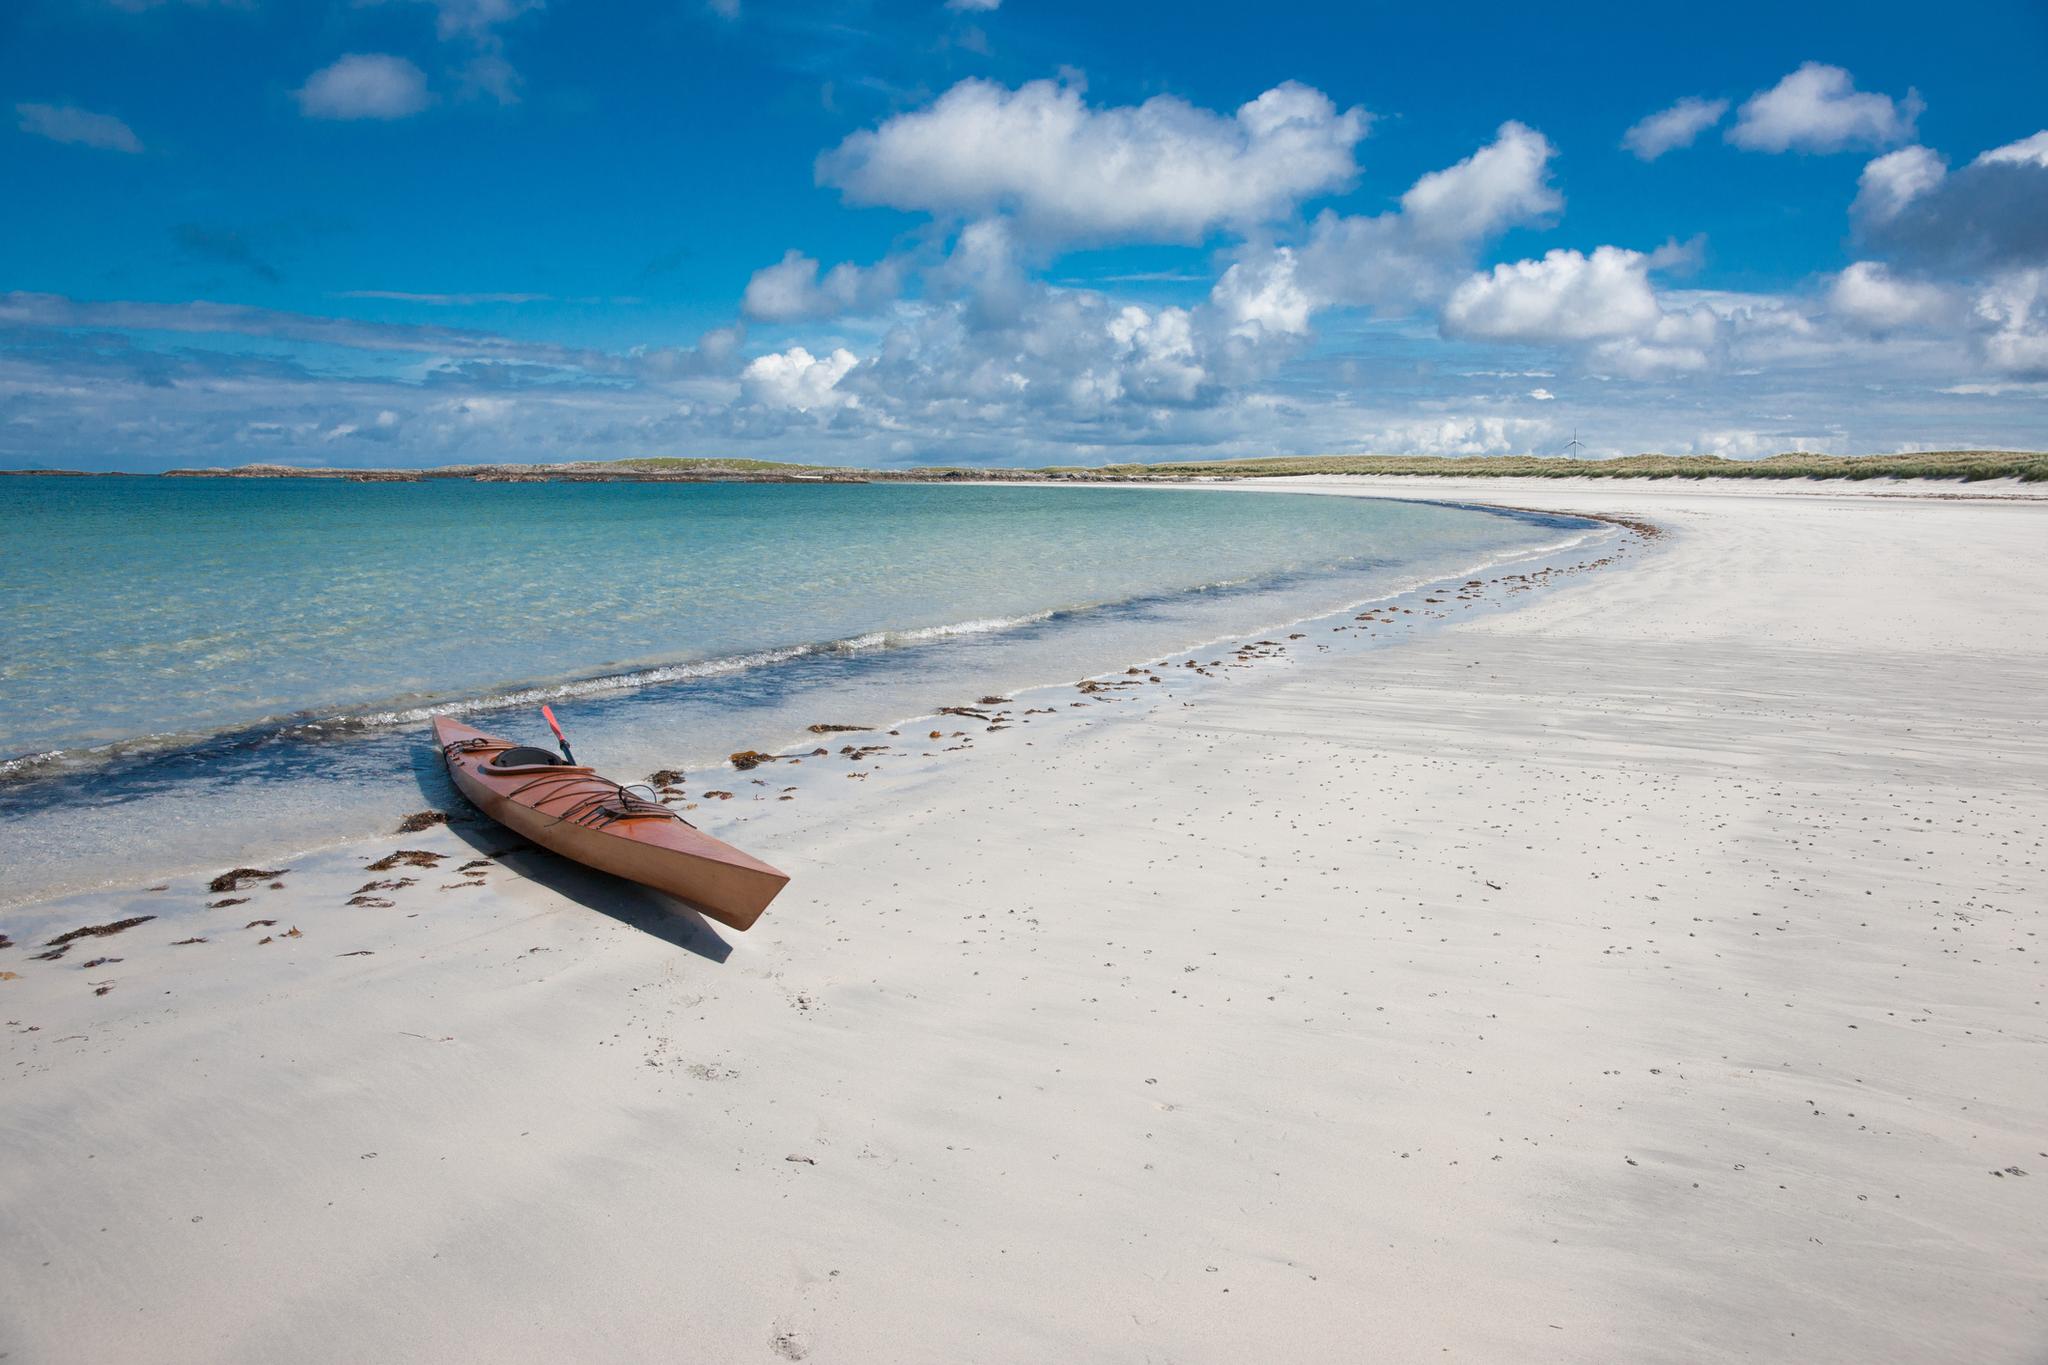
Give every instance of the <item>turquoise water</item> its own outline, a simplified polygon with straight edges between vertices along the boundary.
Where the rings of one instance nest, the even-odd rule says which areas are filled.
[[[1072,679],[1228,634],[1297,619],[1584,532],[1580,522],[1426,504],[1205,490],[893,485],[513,484],[11,477],[0,480],[0,848],[36,865],[33,884],[71,884],[121,851],[137,863],[246,847],[281,827],[298,839],[379,822],[420,802],[414,754],[428,714],[448,710],[526,733],[537,701],[551,700],[586,756],[636,773],[794,739],[806,719],[905,716],[984,691]]]

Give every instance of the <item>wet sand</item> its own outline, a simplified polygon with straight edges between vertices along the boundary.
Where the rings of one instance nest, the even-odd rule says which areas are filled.
[[[211,891],[205,878],[9,911],[1,954],[0,1351],[18,1361],[1276,1359],[2035,1361],[2048,1341],[2048,967],[2047,504],[1837,490],[1329,480],[1330,487],[1624,515],[1665,531],[1613,564],[1427,593],[1405,613],[1298,629],[1205,651],[1216,667],[1108,678],[1129,688],[1018,695],[996,726],[961,715],[898,736],[829,736],[826,756],[686,778],[693,817],[797,875],[751,934],[719,929],[465,821],[279,862]],[[146,917],[129,927],[46,947],[67,931]]]

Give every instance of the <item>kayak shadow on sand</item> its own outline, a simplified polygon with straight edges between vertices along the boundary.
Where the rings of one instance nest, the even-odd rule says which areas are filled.
[[[480,854],[500,862],[508,873],[525,878],[577,904],[721,965],[728,959],[733,949],[704,915],[684,901],[566,859],[527,840],[478,811],[448,782],[437,751],[429,749],[433,764],[415,763],[415,775],[424,796],[435,809],[447,812],[449,831]]]
[[[591,869],[531,843],[475,811],[458,797],[451,804],[449,829],[458,838],[501,863],[506,871],[553,891],[568,900],[716,963],[724,963],[733,949],[701,913],[683,901],[614,876]]]

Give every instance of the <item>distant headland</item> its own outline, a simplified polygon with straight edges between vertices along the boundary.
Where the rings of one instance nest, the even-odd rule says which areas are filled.
[[[840,483],[979,481],[1033,483],[1221,480],[1322,475],[1433,477],[1848,479],[2020,480],[2048,482],[2048,452],[1953,450],[1881,455],[1832,456],[1795,451],[1757,459],[1646,454],[1610,459],[1520,456],[1325,455],[1030,468],[945,466],[869,469],[763,460],[665,457],[536,464],[505,463],[452,465],[428,468],[335,468],[274,464],[172,469],[159,474],[122,477],[321,479],[366,482],[474,481],[479,482],[753,482]],[[93,471],[46,468],[0,470],[0,475],[91,476]]]

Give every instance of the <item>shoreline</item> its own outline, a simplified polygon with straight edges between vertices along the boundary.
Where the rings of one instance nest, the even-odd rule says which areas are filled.
[[[1752,483],[1792,485],[2048,483],[2048,451],[1951,449],[1872,455],[1822,455],[1797,450],[1759,458],[1641,454],[1596,460],[1569,456],[1502,455],[1484,456],[1315,455],[1076,466],[918,466],[875,468],[724,457],[646,457],[530,463],[476,463],[423,467],[350,467],[271,464],[193,467],[146,471],[0,468],[0,476],[74,478],[248,479],[412,484],[451,481],[494,483],[795,483],[816,484],[992,482],[1009,483],[1208,483],[1302,477],[1574,480],[1611,483],[1617,480],[1676,481],[1685,484]]]
[[[2048,1321],[2037,1281],[2048,1211],[2039,1017],[2048,890],[2048,632],[2039,503],[1706,495],[1620,486],[1535,500],[1650,520],[1669,532],[1641,562],[1510,594],[1412,632],[1394,612],[1399,648],[1259,657],[1156,704],[1060,704],[1079,725],[970,726],[973,763],[894,752],[806,761],[786,807],[784,764],[732,776],[717,830],[798,876],[750,934],[726,933],[457,825],[321,854],[199,905],[200,882],[50,907],[48,930],[160,915],[36,963],[45,933],[2,952],[13,1082],[1,1169],[0,1337],[27,1357],[311,1360],[674,1354],[737,1360],[1173,1359],[1452,1357],[1489,1360],[2032,1359]],[[373,853],[431,854],[380,906],[349,906]]]
[[[1117,600],[1055,605],[1015,617],[967,619],[823,640],[766,644],[734,654],[692,659],[652,659],[555,676],[494,681],[479,690],[389,696],[239,720],[214,730],[181,730],[139,735],[0,757],[0,791],[10,782],[30,782],[101,771],[109,764],[132,758],[204,753],[207,749],[279,738],[345,742],[349,734],[397,731],[427,723],[436,715],[479,715],[537,702],[630,693],[669,684],[725,676],[821,655],[852,654],[931,643],[966,635],[993,634],[1050,620],[1110,617],[1160,599],[1260,591],[1271,586],[1269,579],[1198,583],[1167,592]],[[1418,501],[1447,508],[1544,517],[1559,515],[1539,509],[1427,499]],[[1109,489],[1158,489],[1159,484],[1110,484]],[[1249,627],[1255,630],[1275,629],[1301,617]],[[1271,578],[1308,577],[1305,572],[1283,571]],[[1370,501],[1377,495],[1362,492],[1351,495]],[[1326,577],[1336,574],[1335,566],[1318,572]],[[1541,551],[1512,551],[1512,558]],[[1613,518],[1586,517],[1619,525]]]
[[[1500,557],[1478,561],[1433,576],[1407,571],[1384,591],[1304,615],[1294,615],[1188,642],[1159,656],[1121,661],[1105,670],[1079,678],[1017,682],[997,689],[1018,695],[1061,692],[1198,652],[1206,652],[1232,639],[1286,631],[1347,616],[1374,603],[1396,603],[1421,596],[1426,584],[1445,578],[1472,573],[1488,573],[1532,565],[1551,556],[1572,554],[1589,538],[1584,533],[1562,541],[1511,550]],[[317,733],[330,719],[316,719],[292,725],[241,727],[207,736],[197,742],[138,749],[135,761],[143,764],[190,755],[199,758],[222,740],[258,743],[281,738],[291,743],[347,744],[356,739],[401,739],[410,736],[434,714],[451,714],[477,718],[487,724],[494,711],[505,709],[495,693],[482,699],[463,699],[421,707],[408,723],[366,727],[361,735],[346,732],[329,735]],[[0,888],[0,913],[96,893],[116,894],[152,882],[191,877],[220,859],[187,860],[152,865],[147,871],[127,871],[110,878],[78,881],[15,895]],[[246,862],[299,857],[380,840],[384,834],[365,828],[349,828],[303,842],[288,838],[243,845],[226,856]],[[0,780],[0,793],[9,786],[32,791],[37,785],[90,781],[105,770],[106,764],[45,773],[9,774]],[[1588,523],[1616,527],[1635,539],[1616,543],[1632,551],[1659,533],[1645,523],[1595,515],[1564,514]],[[802,737],[791,735],[781,738],[757,736],[734,742],[740,751],[751,751],[756,743],[768,743],[780,758],[804,753]],[[846,734],[881,736],[909,726],[941,719],[935,712],[921,711]],[[1541,509],[1499,507],[1477,502],[1450,502],[1426,499],[1439,506],[1547,517],[1562,515]],[[629,698],[649,685],[633,682],[608,688],[609,677],[588,678],[590,695]],[[832,645],[772,649],[768,667],[804,656],[831,653]],[[691,765],[687,756],[664,759],[694,773],[733,773],[728,761],[714,759]],[[531,701],[559,700],[566,695],[585,695],[584,691],[565,692],[548,686],[522,686],[515,695],[531,692]],[[128,740],[86,751],[95,754],[140,743],[144,740]],[[1072,609],[1056,608],[1040,614],[1044,618],[1071,614]],[[950,627],[931,628],[935,640],[951,634]],[[462,800],[451,789],[441,794],[460,808]],[[1377,496],[1367,491],[1345,494],[1370,499]],[[1204,584],[1200,589],[1183,590],[1182,597],[1215,586]],[[305,737],[292,733],[303,728],[317,732]],[[1224,485],[1217,491],[1247,491]],[[18,763],[40,757],[33,755],[9,762]],[[1115,487],[1153,487],[1157,485],[1111,485]],[[128,756],[124,754],[107,762],[119,763]],[[621,774],[621,780],[634,780],[631,774]],[[65,750],[58,756],[68,756],[78,751]],[[1083,608],[1089,614],[1105,608]],[[694,811],[696,802],[680,808]]]

